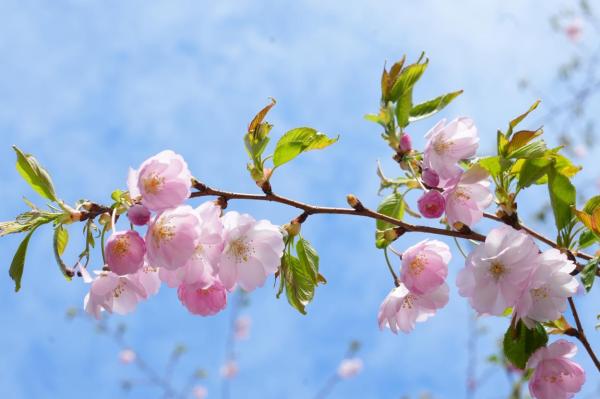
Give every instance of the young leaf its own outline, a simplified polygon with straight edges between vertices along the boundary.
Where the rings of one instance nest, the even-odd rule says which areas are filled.
[[[589,230],[584,230],[580,235],[578,241],[578,249],[583,249],[587,248],[595,243],[600,241],[600,239],[593,231]]]
[[[68,244],[69,239],[69,235],[67,230],[61,225],[59,225],[55,230],[55,237],[57,250],[58,254],[62,256]]]
[[[528,187],[533,184],[537,181],[548,172],[551,162],[548,158],[536,158],[524,160],[520,170],[517,185],[518,188],[521,189]]]
[[[583,269],[581,273],[581,280],[586,291],[586,293],[590,291],[593,285],[598,267],[599,259],[596,258],[589,261],[587,265]]]
[[[402,194],[396,192],[391,194],[384,199],[379,205],[376,212],[401,220],[403,218],[404,212],[404,199]],[[377,230],[382,231],[396,226],[389,223],[383,221],[377,220],[376,225]]]
[[[538,348],[545,346],[548,340],[547,334],[542,324],[536,323],[532,329],[528,329],[522,321],[518,321],[516,326],[511,325],[504,336],[503,345],[503,350],[506,357],[513,365],[520,369],[524,369],[529,358]]]
[[[589,214],[593,214],[596,209],[600,207],[600,195],[592,197],[590,200],[588,200],[584,206],[583,211]]]
[[[302,263],[299,259],[289,254],[284,256],[282,261],[285,265],[282,278],[285,278],[285,284],[286,296],[290,304],[301,313],[305,315],[306,313],[305,306],[311,301],[314,296],[315,285],[313,281],[312,272],[308,270],[307,265]]]
[[[12,147],[16,153],[17,157],[16,169],[23,178],[38,194],[47,199],[53,201],[57,201],[55,192],[52,181],[48,173],[32,155],[23,153],[20,149],[15,146]]]
[[[398,126],[402,127],[402,128],[406,127],[409,123],[409,114],[412,107],[412,88],[400,96],[396,104],[395,112]]]
[[[420,78],[424,72],[428,64],[427,60],[422,64],[418,63],[412,64],[403,69],[398,78],[394,84],[390,92],[390,97],[391,101],[396,101],[407,92],[412,89],[415,84]]]
[[[483,168],[489,172],[492,177],[497,176],[502,172],[501,158],[498,156],[488,156],[490,157],[485,157],[478,160],[478,164]]]
[[[277,167],[293,159],[303,152],[320,149],[324,148],[336,142],[340,137],[330,138],[312,128],[303,127],[290,130],[281,137],[276,146],[273,159],[274,166]]]
[[[526,112],[522,114],[510,121],[508,130],[506,135],[509,139],[512,134],[514,128],[534,110],[536,109],[540,102],[540,100],[537,100]]]
[[[523,146],[511,152],[508,151],[509,146],[510,148],[510,142],[507,148],[508,156],[508,158],[517,159],[530,159],[542,157],[546,152],[547,148],[543,140],[539,140]]]
[[[410,110],[409,117],[409,121],[412,122],[422,119],[426,118],[438,112],[444,108],[458,96],[463,93],[463,90],[448,93],[440,96],[434,99],[416,105]]]
[[[575,188],[570,181],[568,177],[556,172],[554,168],[549,168],[548,175],[548,186],[552,208],[554,213],[557,229],[560,230],[568,226],[572,218],[572,208],[575,204],[576,194]]]
[[[535,131],[529,131],[525,130],[515,133],[510,140],[508,144],[507,151],[509,153],[513,152],[523,147],[533,139],[537,137],[543,133],[543,131],[541,128]]]
[[[15,292],[19,291],[21,287],[21,281],[24,269],[24,266],[27,250],[31,236],[35,230],[35,228],[30,231],[21,243],[18,248],[14,256],[10,266],[9,272],[9,276],[14,280],[15,284]]]
[[[301,237],[296,245],[296,250],[298,258],[301,263],[310,273],[313,280],[314,285],[317,285],[319,281],[319,257],[316,251],[307,240]]]

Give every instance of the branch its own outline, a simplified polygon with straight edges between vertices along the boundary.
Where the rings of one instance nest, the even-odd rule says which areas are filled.
[[[570,296],[568,302],[576,324],[577,330],[576,334],[573,334],[582,344],[592,360],[599,372],[600,370],[600,361],[597,357],[586,336],[581,322],[573,300]]]

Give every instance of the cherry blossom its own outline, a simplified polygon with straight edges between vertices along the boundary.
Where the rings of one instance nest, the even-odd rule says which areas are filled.
[[[400,285],[392,290],[381,304],[378,315],[378,321],[380,329],[387,327],[395,334],[399,331],[407,333],[413,330],[416,322],[423,322],[435,314],[437,310],[442,308],[448,303],[449,297],[449,290],[447,284],[442,284],[438,288],[427,294],[421,295],[410,292],[404,284],[400,283]]]
[[[570,274],[575,268],[575,264],[557,249],[549,249],[538,256],[537,265],[530,278],[528,287],[520,298],[516,306],[517,315],[531,328],[535,321],[546,322],[558,319],[567,307],[567,298],[573,296],[577,291],[579,284],[576,278]]]
[[[191,206],[183,205],[176,208],[165,211],[156,217],[150,224],[146,235],[147,255],[149,263],[157,267],[174,270],[185,265],[197,252],[198,240],[200,236],[200,227],[201,221],[194,209]]]
[[[215,279],[207,283],[201,281],[190,284],[184,284],[180,285],[177,292],[179,299],[190,312],[194,314],[204,316],[213,315],[224,309],[227,303],[227,292],[219,280]]]
[[[363,367],[363,361],[359,358],[350,358],[346,359],[343,359],[340,364],[337,371],[338,376],[343,379],[348,379],[356,376],[362,371]]]
[[[448,264],[451,259],[451,253],[449,247],[441,241],[427,239],[406,249],[402,255],[402,267],[400,276],[403,283],[412,293],[419,294],[426,294],[435,290],[444,283],[448,273]]]
[[[137,171],[130,169],[128,180],[129,191],[131,196],[135,198],[141,195],[141,201],[144,206],[150,210],[159,212],[168,209],[176,207],[184,202],[191,195],[192,176],[184,159],[179,155],[170,150],[165,150],[143,162]]]
[[[84,310],[99,320],[101,312],[104,310],[110,313],[115,313],[123,315],[131,312],[135,310],[137,303],[147,296],[143,286],[135,279],[129,276],[120,276],[112,272],[103,271],[92,281],[90,290],[84,299]]]
[[[480,167],[474,166],[466,172],[462,174],[457,184],[449,190],[444,191],[446,216],[450,226],[455,226],[457,222],[471,227],[483,217],[483,211],[493,202],[493,196],[489,188],[490,183],[488,179],[488,175],[486,171]]]
[[[583,35],[583,23],[581,18],[574,18],[565,28],[565,34],[572,42],[577,43],[582,39]]]
[[[208,391],[206,387],[199,385],[195,387],[194,387],[192,391],[192,392],[194,399],[205,399],[208,395]]]
[[[440,179],[449,180],[456,178],[462,171],[457,162],[463,159],[467,159],[474,156],[479,144],[479,138],[476,127],[472,119],[464,117],[453,119],[448,125],[444,119],[437,123],[425,136],[428,140],[424,152],[424,158],[423,163],[425,168],[431,168],[437,173]]]
[[[240,340],[247,339],[250,334],[250,330],[252,323],[252,319],[248,316],[241,316],[236,319],[234,326],[234,336],[236,340]]]
[[[106,262],[111,271],[119,275],[122,275],[134,273],[142,267],[144,263],[146,248],[145,242],[137,232],[129,229],[128,231],[116,232],[111,235],[106,242],[105,249]]]
[[[410,152],[412,149],[412,140],[410,136],[406,133],[404,133],[400,139],[399,144],[399,148],[401,152],[406,153]]]
[[[515,305],[530,281],[530,277],[537,261],[538,249],[530,236],[507,225],[491,230],[484,243],[479,244],[468,257],[464,268],[458,273],[457,284],[461,296],[468,297],[473,308],[480,314],[502,315],[506,308]]]
[[[133,225],[140,226],[147,225],[150,220],[151,216],[151,212],[144,206],[140,204],[135,204],[129,208],[127,212],[127,216],[130,221]]]
[[[157,294],[160,288],[161,282],[159,275],[159,269],[146,264],[135,273],[129,276],[129,277],[137,282],[144,290],[144,299]]]
[[[232,360],[229,360],[222,366],[220,370],[220,374],[223,378],[228,379],[233,379],[238,373],[239,369],[236,361]]]
[[[437,218],[441,217],[444,213],[445,209],[445,200],[443,196],[439,191],[435,190],[429,190],[422,195],[417,202],[419,211],[424,217],[429,218]]]
[[[136,359],[136,354],[133,350],[129,349],[123,349],[119,354],[119,361],[124,364],[129,364],[133,363]]]
[[[561,339],[548,346],[539,349],[528,359],[527,368],[535,369],[529,383],[529,390],[531,395],[537,399],[568,399],[573,397],[581,388],[585,381],[585,371],[581,366],[570,359],[576,354],[577,348],[574,344]]]
[[[268,275],[275,273],[279,267],[284,248],[283,235],[279,228],[266,220],[257,221],[249,215],[233,211],[225,214],[223,218],[225,245],[218,267],[218,274],[225,287],[230,290],[238,283],[245,291],[251,291],[258,287],[263,285]]]

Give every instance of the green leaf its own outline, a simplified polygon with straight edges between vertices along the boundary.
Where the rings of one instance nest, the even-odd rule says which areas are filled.
[[[589,247],[595,243],[600,241],[600,238],[592,231],[586,229],[585,231],[580,234],[578,242],[578,248],[580,249],[584,249]]]
[[[415,105],[410,111],[409,116],[409,121],[412,122],[429,117],[438,112],[444,108],[458,96],[463,93],[463,90],[448,93],[440,96],[434,99]]]
[[[307,240],[301,237],[296,245],[296,250],[298,258],[301,263],[310,273],[313,279],[314,285],[317,285],[319,281],[319,257],[316,251]]]
[[[512,134],[514,128],[534,110],[536,109],[540,102],[540,100],[538,100],[533,104],[532,104],[528,110],[524,113],[522,114],[510,121],[509,126],[507,133],[507,136],[509,139]]]
[[[600,207],[600,195],[592,197],[590,200],[588,200],[584,206],[583,211],[589,214],[593,214],[595,210],[599,207]]]
[[[14,280],[15,284],[15,292],[19,291],[21,287],[21,281],[24,269],[24,267],[27,250],[31,236],[35,230],[35,228],[30,231],[21,243],[18,248],[14,256],[10,266],[9,272],[9,276]]]
[[[552,208],[554,213],[556,226],[558,230],[561,230],[569,225],[572,218],[572,208],[575,204],[576,196],[575,188],[570,181],[569,178],[559,173],[553,168],[549,168],[548,173],[548,186]]]
[[[119,189],[115,189],[111,194],[111,199],[115,202],[120,203],[123,195],[125,193],[121,190]]]
[[[398,78],[392,87],[390,94],[391,101],[396,101],[407,92],[412,89],[415,84],[420,78],[424,72],[428,64],[427,60],[423,63],[418,63],[412,64],[403,69]]]
[[[69,235],[67,230],[61,225],[59,225],[55,230],[55,237],[57,249],[58,254],[62,256],[68,244],[69,239]]]
[[[531,159],[524,160],[519,172],[519,176],[517,184],[518,189],[522,189],[528,187],[533,184],[537,181],[548,172],[551,162],[548,158],[535,158]]]
[[[590,291],[593,285],[598,267],[599,259],[596,258],[589,261],[587,265],[583,269],[581,272],[581,280],[586,291],[586,293]]]
[[[293,159],[303,152],[313,150],[322,149],[338,141],[339,137],[334,138],[330,138],[312,128],[302,127],[290,130],[281,137],[276,146],[273,160],[274,166],[277,167]]]
[[[523,146],[513,151],[508,154],[508,158],[517,159],[530,159],[542,157],[546,152],[547,148],[543,140],[539,140]]]
[[[313,281],[313,277],[311,271],[297,258],[289,254],[284,255],[282,264],[283,268],[282,278],[285,279],[285,284],[286,296],[290,304],[301,313],[305,315],[306,311],[305,306],[311,301],[314,296],[315,285]]]
[[[498,156],[488,156],[490,157],[485,157],[478,160],[478,164],[483,168],[488,171],[491,176],[497,176],[501,173],[502,169],[501,162],[501,158]]]
[[[16,169],[23,178],[38,194],[47,199],[53,201],[57,201],[57,200],[53,184],[49,174],[32,155],[23,153],[20,149],[15,146],[13,148],[16,153],[17,157]]]
[[[409,89],[407,92],[402,94],[398,100],[396,104],[395,112],[398,126],[402,127],[402,128],[406,127],[409,123],[409,114],[412,107],[412,89]]]
[[[533,139],[537,137],[543,133],[543,131],[540,127],[540,129],[533,131],[524,130],[518,132],[513,135],[508,144],[507,151],[509,153],[513,152],[523,147]]]
[[[532,329],[528,329],[522,321],[518,321],[515,327],[511,325],[504,336],[503,345],[503,350],[506,357],[512,364],[520,369],[524,369],[529,358],[538,348],[545,346],[548,341],[548,337],[544,328],[540,323],[536,323]]]
[[[405,210],[405,204],[403,195],[395,192],[385,198],[379,205],[376,212],[401,220],[402,220]],[[388,229],[392,228],[396,226],[384,221],[376,220],[376,244],[377,248],[383,248],[390,244],[384,237],[383,232]]]

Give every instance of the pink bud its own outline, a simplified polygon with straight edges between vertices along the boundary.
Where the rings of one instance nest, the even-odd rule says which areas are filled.
[[[136,354],[133,350],[129,349],[123,349],[119,354],[119,358],[120,362],[124,364],[128,364],[133,363],[136,359]]]
[[[105,247],[105,252],[107,264],[111,271],[118,275],[123,275],[135,273],[144,265],[144,261],[146,250],[146,246],[144,240],[136,231],[130,230],[126,231],[113,233],[107,241]]]
[[[191,313],[203,316],[214,315],[225,308],[227,301],[227,296],[226,291],[220,281],[216,280],[209,286],[204,282],[199,282],[191,284],[183,284],[178,287],[178,296],[180,300]]]
[[[422,173],[422,180],[424,184],[430,187],[438,187],[440,180],[438,175],[434,170],[429,168],[425,168]]]
[[[404,133],[400,139],[399,148],[401,152],[406,153],[412,150],[412,142],[411,138],[408,134]]]
[[[430,190],[421,196],[418,201],[418,208],[420,212],[424,217],[429,218],[438,218],[442,216],[445,210],[445,202],[444,198],[441,193],[435,190]]]
[[[142,226],[148,224],[151,216],[150,212],[147,208],[140,204],[136,204],[129,208],[127,215],[131,223],[137,226]]]

